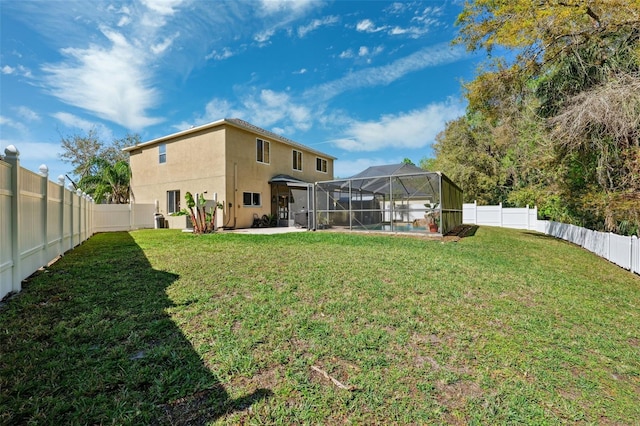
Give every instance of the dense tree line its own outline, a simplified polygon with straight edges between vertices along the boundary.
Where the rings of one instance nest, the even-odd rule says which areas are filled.
[[[591,228],[629,234],[640,231],[640,0],[475,0],[467,2],[458,19],[460,35],[457,41],[471,50],[486,50],[490,59],[474,80],[464,85],[468,106],[466,115],[448,124],[434,144],[435,158],[421,161],[422,167],[442,170],[465,190],[465,200],[516,206],[537,205],[545,218],[577,224]]]

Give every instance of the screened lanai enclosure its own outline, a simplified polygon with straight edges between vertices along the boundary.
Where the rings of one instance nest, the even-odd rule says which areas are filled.
[[[427,172],[415,166],[407,164],[370,167],[361,173],[350,178],[319,182],[315,186],[315,229],[334,228],[342,228],[356,230],[425,233],[443,235],[462,224],[462,207],[463,191],[441,172]]]

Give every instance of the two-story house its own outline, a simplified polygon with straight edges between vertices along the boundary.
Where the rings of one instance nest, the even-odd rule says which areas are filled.
[[[242,120],[228,118],[148,141],[125,149],[130,155],[132,193],[137,203],[155,203],[159,212],[165,216],[169,227],[175,228],[184,227],[184,218],[170,216],[185,207],[184,197],[186,192],[204,194],[206,200],[213,200],[214,194],[224,206],[222,214],[218,214],[218,225],[234,228],[244,228],[252,226],[255,217],[272,214],[277,215],[279,226],[293,226],[296,214],[310,208],[311,196],[310,185],[315,182],[333,179],[333,167],[334,157],[253,125]]]

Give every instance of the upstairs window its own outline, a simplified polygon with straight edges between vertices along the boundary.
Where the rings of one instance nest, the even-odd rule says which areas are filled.
[[[322,172],[327,173],[327,160],[319,157],[317,157],[316,162],[316,170]]]
[[[270,158],[270,146],[269,142],[261,139],[257,139],[256,150],[256,156],[257,162],[269,164]]]
[[[159,147],[159,164],[166,163],[166,144],[160,144]]]
[[[293,150],[293,169],[298,171],[302,171],[302,152],[295,150]]]
[[[167,161],[167,145],[162,143],[158,146],[158,151],[160,154],[158,157],[158,161],[160,164],[168,162]]]

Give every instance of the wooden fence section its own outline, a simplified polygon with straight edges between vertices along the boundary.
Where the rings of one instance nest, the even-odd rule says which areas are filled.
[[[634,236],[622,236],[611,233],[595,231],[573,225],[541,220],[537,220],[537,207],[531,208],[505,208],[501,205],[485,206],[478,206],[476,202],[463,204],[463,223],[490,226],[503,227],[536,231],[568,241],[580,246],[636,274],[640,274],[640,240]]]
[[[47,167],[42,165],[38,174],[20,167],[18,150],[12,146],[5,148],[5,157],[0,160],[0,300],[10,292],[20,292],[23,280],[41,267],[88,239],[96,232],[129,230],[147,227],[154,228],[154,204],[120,205],[97,205],[87,195],[75,190],[71,184],[65,189],[63,177],[56,183],[49,181]]]

